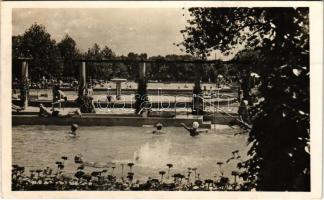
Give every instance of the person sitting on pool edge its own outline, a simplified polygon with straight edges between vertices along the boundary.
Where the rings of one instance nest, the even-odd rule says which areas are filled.
[[[54,85],[53,90],[53,98],[52,107],[54,110],[55,105],[58,105],[60,109],[61,107],[61,103],[66,103],[67,101],[67,97],[63,91],[61,90],[59,85]]]
[[[52,116],[53,117],[69,117],[80,116],[81,118],[81,113],[79,109],[74,110],[76,111],[71,111],[67,113],[60,113],[60,111],[59,110],[55,110],[55,109],[52,111],[44,106],[45,105],[41,104],[40,104],[39,108],[40,106],[39,116],[46,117]]]
[[[53,107],[58,104],[60,107],[61,105],[61,103],[66,103],[67,101],[67,97],[63,91],[62,90],[58,90],[57,92],[58,94],[58,98],[52,103]]]
[[[203,132],[208,132],[208,130],[207,129],[199,130],[198,131],[199,123],[195,121],[194,123],[193,121],[192,127],[189,127],[187,126],[183,123],[180,124],[183,126],[188,132],[189,130],[190,136],[194,137],[198,135]]]
[[[156,130],[152,131],[153,134],[164,134],[166,133],[162,131],[163,125],[162,123],[157,123],[156,126]]]
[[[78,125],[76,124],[72,124],[71,127],[71,131],[69,132],[69,136],[74,137],[76,137],[76,131],[78,127]]]

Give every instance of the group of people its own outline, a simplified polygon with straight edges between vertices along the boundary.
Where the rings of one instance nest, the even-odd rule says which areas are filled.
[[[66,112],[53,108],[55,109],[51,109],[47,108],[42,104],[40,104],[39,109],[40,107],[39,116],[46,117],[81,117],[82,114],[81,113],[79,109],[78,109],[71,111],[66,111]]]
[[[60,89],[59,85],[55,85],[53,88],[53,96],[52,109],[47,108],[42,104],[40,104],[39,108],[40,106],[39,116],[46,117],[81,117],[81,111],[78,109],[71,111],[69,111],[65,112],[61,111],[61,105],[66,103],[67,101],[67,97],[64,92]],[[193,122],[192,126],[188,126],[182,122],[181,125],[183,127],[189,132],[190,136],[194,137],[199,135],[201,133],[208,132],[208,129],[198,129],[199,127],[199,123],[195,121],[196,122]],[[162,134],[166,133],[162,130],[164,124],[160,123],[156,123],[156,130],[152,131],[153,134]],[[72,124],[71,127],[71,132],[69,132],[70,137],[75,137],[78,126],[77,124]],[[87,96],[91,96],[93,95],[93,91],[91,86],[86,90]],[[58,109],[56,109],[56,106],[58,106]]]
[[[189,132],[190,136],[194,137],[199,135],[200,133],[204,133],[208,132],[208,129],[198,129],[199,127],[199,123],[195,121],[195,123],[194,121],[191,127],[186,125],[187,124],[181,123],[182,127],[183,127]],[[162,130],[163,126],[162,123],[157,123],[156,126],[156,130],[152,131],[153,134],[164,134],[166,133]]]
[[[208,129],[198,129],[199,127],[199,123],[197,122],[193,122],[192,126],[190,127],[183,123],[180,124],[190,133],[190,136],[194,137],[199,135],[200,133],[204,133],[208,132]],[[165,134],[166,132],[162,130],[163,126],[163,124],[162,123],[158,123],[155,125],[156,129],[157,130],[153,130],[152,133],[153,134],[157,134],[157,135],[161,134]],[[68,133],[69,136],[72,137],[77,137],[77,132],[78,126],[77,124],[73,124],[71,125],[71,129]],[[74,114],[76,113],[71,113]],[[44,109],[43,107],[42,109]]]
[[[65,111],[61,110],[62,104],[64,105],[67,101],[67,97],[63,91],[61,90],[60,89],[59,85],[55,85],[53,88],[53,97],[52,108],[47,108],[42,104],[39,105],[40,110],[39,111],[39,116],[46,117],[81,117],[81,111],[78,109],[72,110],[74,111],[69,110]]]
[[[48,89],[53,87],[54,85],[59,84],[65,87],[70,88],[77,88],[78,84],[78,81],[74,79],[69,79],[63,80],[57,79],[51,78],[53,79],[47,79],[47,78],[43,76],[41,79],[34,80],[30,80],[29,78],[28,85],[29,87],[33,89]],[[18,88],[20,83],[20,81],[18,77],[15,77],[13,81],[13,88]]]

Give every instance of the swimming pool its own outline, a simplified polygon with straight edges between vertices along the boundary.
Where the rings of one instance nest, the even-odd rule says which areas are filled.
[[[166,164],[170,163],[174,165],[169,174],[178,173],[185,173],[188,167],[193,168],[197,168],[202,178],[211,178],[219,171],[216,162],[225,162],[228,158],[232,157],[232,151],[236,150],[240,150],[240,154],[244,160],[247,149],[246,140],[246,135],[235,135],[239,130],[224,126],[219,125],[218,130],[211,130],[207,133],[194,138],[190,137],[185,129],[177,127],[165,127],[163,130],[167,133],[162,135],[152,135],[152,127],[98,127],[79,127],[78,132],[79,138],[69,138],[67,134],[70,128],[69,126],[17,126],[13,127],[12,141],[13,163],[24,166],[28,169],[43,169],[48,166],[55,167],[55,161],[60,160],[61,156],[67,156],[68,160],[66,162],[64,171],[72,173],[76,171],[77,166],[74,162],[74,156],[78,154],[82,154],[85,160],[96,162],[107,162],[111,161],[116,162],[117,166],[114,171],[114,175],[121,176],[121,168],[120,164],[131,162],[135,163],[133,170],[135,173],[134,179],[143,180],[149,177],[156,178],[160,177],[158,172],[161,170],[167,171]],[[225,175],[230,176],[232,170],[235,170],[236,162],[231,162],[223,167]],[[124,172],[129,171],[126,165]],[[92,171],[97,169],[91,168],[86,169]]]

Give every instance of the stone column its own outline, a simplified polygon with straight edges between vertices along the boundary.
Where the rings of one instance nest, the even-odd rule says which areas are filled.
[[[145,62],[141,62],[140,64],[139,62],[139,79],[145,79],[146,75],[145,76],[146,70],[146,63]]]
[[[196,65],[197,69],[195,76],[195,82],[193,90],[193,100],[192,104],[193,108],[192,110],[194,111],[193,114],[199,115],[202,113],[203,109],[203,103],[202,96],[201,83],[200,85],[202,70],[202,65],[201,63],[197,63]]]
[[[86,82],[86,63],[87,62],[83,61],[82,62],[79,69],[79,87],[78,96],[80,97],[84,95],[85,94]]]
[[[138,73],[139,71],[137,91],[135,98],[136,98],[135,106],[135,110],[136,114],[142,114],[139,112],[144,110],[142,110],[147,104],[147,84],[145,79],[146,63],[143,61],[139,63],[139,66]]]
[[[21,90],[20,95],[22,107],[26,108],[28,105],[29,86],[28,83],[28,61],[26,60],[22,60],[21,75]]]
[[[116,81],[116,99],[119,100],[121,99],[121,81]]]

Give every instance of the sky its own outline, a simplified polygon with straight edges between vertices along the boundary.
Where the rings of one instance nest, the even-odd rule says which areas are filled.
[[[178,43],[182,41],[182,36],[179,31],[185,28],[186,22],[185,16],[183,16],[184,12],[181,8],[156,8],[152,9],[142,8],[116,8],[94,9],[13,9],[13,35],[23,34],[33,23],[42,24],[51,35],[57,42],[61,40],[65,34],[69,34],[76,42],[79,48],[84,51],[91,47],[94,43],[98,43],[101,47],[105,45],[109,47],[119,55],[123,54],[126,55],[130,52],[141,53],[148,53],[149,56],[157,55],[178,54],[183,53],[172,43]]]
[[[110,48],[118,55],[126,55],[130,52],[139,53],[146,53],[150,56],[173,54],[185,54],[173,43],[180,43],[183,38],[180,31],[184,29],[190,14],[186,9],[178,8],[91,8],[64,8],[41,8],[17,8],[13,10],[12,23],[13,35],[23,34],[31,25],[35,23],[44,25],[53,38],[58,42],[67,34],[71,36],[76,42],[79,49],[84,52],[96,42],[101,48],[106,45]],[[218,52],[216,56],[219,59],[228,60]],[[215,58],[214,53],[212,58]]]

